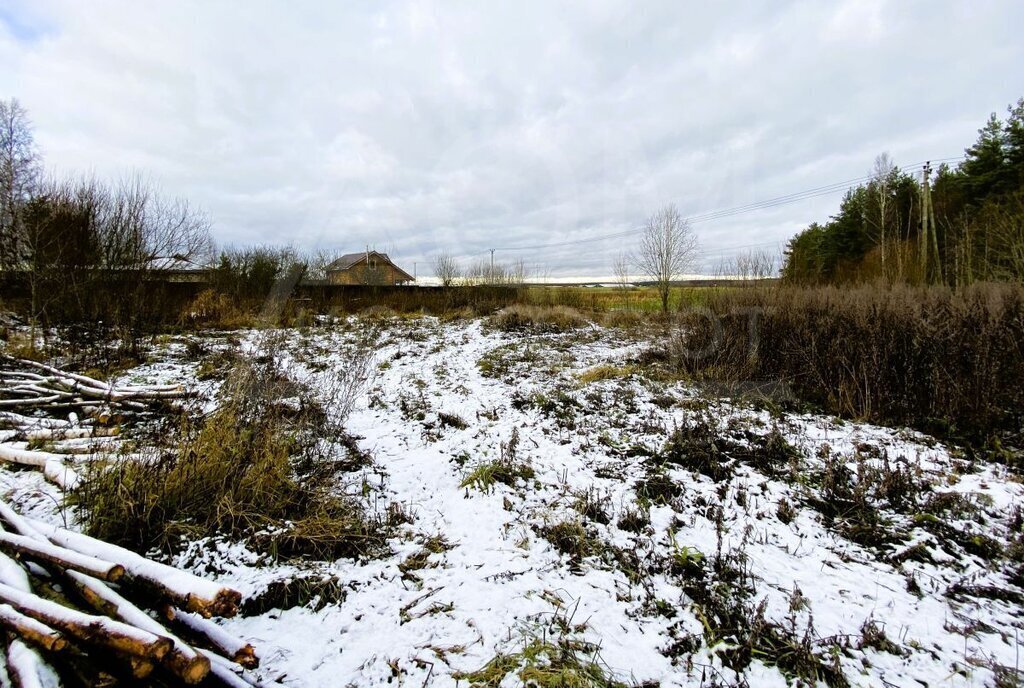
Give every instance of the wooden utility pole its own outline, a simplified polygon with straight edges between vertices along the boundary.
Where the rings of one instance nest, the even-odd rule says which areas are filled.
[[[936,283],[942,281],[942,271],[938,246],[937,233],[937,224],[935,218],[930,187],[930,182],[927,188],[929,222],[931,243],[929,249],[931,252],[930,262],[932,266],[932,281]]]
[[[930,163],[926,162],[922,173],[921,200],[921,228],[918,246],[921,279],[927,282],[928,264],[929,228],[928,224],[929,220],[927,193],[930,171]]]
[[[923,177],[921,191],[921,233],[919,244],[920,265],[922,278],[926,283],[932,283],[937,281],[941,274],[936,227],[930,189],[930,175],[931,171],[930,162],[926,162],[923,169]]]

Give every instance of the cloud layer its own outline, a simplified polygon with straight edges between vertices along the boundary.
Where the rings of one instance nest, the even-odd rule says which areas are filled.
[[[50,169],[112,176],[144,170],[173,195],[186,196],[209,211],[221,243],[291,243],[299,247],[358,250],[369,244],[421,265],[441,250],[463,255],[599,236],[636,227],[657,207],[673,201],[686,216],[727,208],[864,175],[876,154],[887,149],[899,165],[960,154],[989,113],[1024,95],[1024,43],[1019,40],[1024,8],[1019,2],[961,3],[852,1],[844,3],[646,3],[632,8],[617,2],[420,3],[414,2],[352,3],[329,10],[325,3],[132,2],[56,0],[0,1],[0,97],[17,96],[30,111]],[[839,200],[835,195],[697,225],[705,268],[738,245],[777,246],[810,221],[827,217]],[[608,274],[612,254],[630,243],[622,239],[546,249],[499,251],[499,259],[519,258],[552,274]]]

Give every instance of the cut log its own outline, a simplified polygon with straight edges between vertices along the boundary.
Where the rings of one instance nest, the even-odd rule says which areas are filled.
[[[102,425],[114,424],[121,423],[124,419],[122,415],[114,412],[109,406],[103,405],[88,406],[82,409],[83,413],[97,422]]]
[[[30,441],[52,441],[74,439],[96,438],[101,437],[112,437],[119,434],[118,428],[104,428],[78,427],[76,428],[47,428],[27,431],[25,434],[26,439]]]
[[[119,564],[106,561],[35,538],[0,531],[0,549],[22,555],[66,569],[83,572],[106,581],[116,581],[124,575],[125,567]]]
[[[113,665],[126,663],[126,658],[109,652],[101,652],[87,655],[81,648],[71,644],[67,650],[53,657],[53,663],[62,677],[68,679],[64,685],[94,688],[110,688],[120,684],[118,678],[111,672],[116,670]]]
[[[154,670],[156,665],[152,660],[136,657],[126,657],[133,679],[143,679],[149,676]]]
[[[111,386],[106,383],[96,379],[79,374],[67,372],[46,364],[26,359],[17,359],[13,357],[6,357],[9,361],[13,361],[17,364],[23,367],[30,367],[50,373],[51,377],[61,378],[75,382],[79,384],[100,390],[109,390]]]
[[[62,429],[70,428],[72,424],[66,420],[44,417],[38,417],[26,416],[12,412],[0,412],[0,422],[9,424],[9,425],[20,429],[37,428]]]
[[[33,519],[27,518],[31,526],[40,532],[50,541],[62,547],[107,561],[116,561],[123,566],[129,579],[138,579],[156,588],[172,602],[186,610],[196,612],[206,617],[213,615],[228,617],[235,615],[242,595],[237,591],[178,569],[152,561],[127,549]]]
[[[51,460],[46,463],[43,468],[43,473],[45,478],[65,491],[72,491],[78,488],[81,483],[81,479],[75,470],[61,461]]]
[[[0,552],[0,582],[11,586],[22,591],[29,592],[31,588],[27,572],[23,566],[15,560]]]
[[[0,444],[0,460],[18,464],[41,468],[46,478],[66,490],[76,489],[80,482],[79,477],[73,468],[64,465],[62,456],[48,452],[27,450]]]
[[[173,641],[166,637],[154,634],[105,617],[87,614],[71,609],[29,593],[23,592],[4,584],[0,584],[0,602],[8,604],[20,612],[59,630],[67,636],[86,643],[102,646],[117,652],[147,659],[160,660],[173,648]]]
[[[45,671],[43,661],[39,654],[20,639],[14,638],[9,643],[7,647],[7,669],[8,675],[14,688],[45,688],[40,675]]]
[[[220,654],[243,667],[251,669],[259,666],[259,660],[252,645],[230,634],[219,625],[213,621],[194,613],[167,607],[164,611],[165,616],[175,624],[187,630],[187,634],[200,637]]]
[[[211,661],[211,669],[210,674],[222,684],[231,688],[261,688],[262,684],[246,676],[240,672],[240,668],[217,654],[208,650],[200,649],[199,651]]]
[[[67,646],[67,642],[63,635],[46,625],[19,612],[9,605],[0,603],[0,625],[24,640],[49,652],[59,652]]]
[[[32,397],[24,399],[6,399],[0,400],[0,408],[16,408],[30,406],[44,406],[58,401],[63,398],[63,394],[58,393],[49,395]]]
[[[172,650],[162,659],[162,663],[174,674],[190,685],[200,682],[210,671],[210,661],[179,638],[169,633],[154,619],[101,581],[76,572],[67,572],[68,577],[86,601],[96,609],[109,616],[115,617],[139,629],[170,638],[174,643]]]
[[[153,618],[100,580],[77,571],[66,571],[67,578],[87,603],[97,611],[148,632],[167,637],[174,642],[174,648],[161,660],[169,670],[188,684],[199,683],[209,672],[209,660],[198,653],[186,643],[168,632]],[[45,540],[45,536],[11,508],[6,502],[0,499],[0,517],[23,536]],[[11,564],[18,565],[8,558]],[[133,672],[139,667],[133,666]]]
[[[18,464],[43,468],[47,461],[62,461],[64,457],[49,452],[32,450],[6,445],[0,445],[0,460]]]
[[[45,540],[45,536],[31,525],[27,520],[20,515],[5,501],[0,498],[0,516],[14,531],[23,536],[36,538]]]
[[[70,490],[77,488],[80,483],[80,479],[75,470],[69,466],[64,465],[64,456],[47,452],[29,450],[0,444],[0,461],[41,468],[46,478],[63,489]]]

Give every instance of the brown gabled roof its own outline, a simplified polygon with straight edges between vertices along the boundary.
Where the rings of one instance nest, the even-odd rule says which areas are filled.
[[[405,271],[400,268],[391,260],[387,254],[376,251],[363,252],[344,254],[330,263],[326,268],[327,271],[341,271],[349,269],[365,259],[368,254],[377,257],[391,265],[396,270],[401,273],[410,281],[415,279]]]

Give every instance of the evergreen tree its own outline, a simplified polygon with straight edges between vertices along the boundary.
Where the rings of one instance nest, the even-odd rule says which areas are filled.
[[[976,143],[965,150],[966,158],[960,167],[967,202],[973,205],[978,205],[990,195],[1004,189],[1006,179],[1006,155],[1003,124],[993,112],[986,125],[978,130],[979,137]]]

